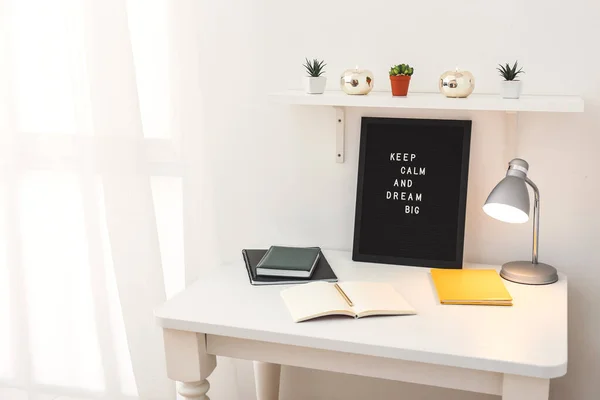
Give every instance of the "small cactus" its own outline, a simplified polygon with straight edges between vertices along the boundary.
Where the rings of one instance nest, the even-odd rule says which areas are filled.
[[[314,59],[311,61],[306,58],[305,57],[305,62],[303,65],[309,77],[320,77],[323,73],[324,75],[324,67],[328,64],[325,64],[324,60],[318,61],[320,60]]]
[[[400,75],[408,76],[412,76],[414,71],[414,68],[407,64],[400,64],[391,67],[389,73],[390,76],[402,76]]]
[[[519,74],[524,73],[523,69],[522,67],[518,69],[518,61],[515,61],[514,65],[511,67],[507,62],[505,66],[504,66],[500,64],[498,68],[497,69],[502,77],[507,81],[519,80],[517,78]]]

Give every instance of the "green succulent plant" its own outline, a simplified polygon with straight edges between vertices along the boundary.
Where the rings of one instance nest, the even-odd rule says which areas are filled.
[[[305,58],[305,62],[303,65],[305,68],[307,72],[309,77],[319,77],[325,72],[324,68],[327,64],[322,60],[320,61],[316,59],[311,60],[313,61],[308,60],[308,58]]]
[[[498,64],[499,66],[497,69],[502,77],[507,81],[510,81],[517,80],[518,75],[526,72],[524,72],[522,67],[518,69],[518,61],[515,61],[514,65],[511,67],[507,62],[505,66]]]
[[[407,64],[400,64],[391,67],[389,73],[390,76],[398,76],[402,75],[407,76],[411,76],[414,72],[414,68]]]

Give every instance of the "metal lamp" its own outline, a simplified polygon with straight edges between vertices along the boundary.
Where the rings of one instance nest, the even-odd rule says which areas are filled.
[[[513,282],[534,285],[552,284],[558,280],[557,270],[550,265],[538,262],[539,222],[540,197],[538,187],[526,176],[530,165],[524,160],[516,158],[509,162],[509,166],[505,178],[497,184],[488,197],[483,207],[484,212],[490,216],[501,221],[511,223],[523,223],[529,221],[530,199],[526,184],[532,187],[534,194],[533,229],[533,238],[532,261],[515,261],[504,264],[500,273],[503,278]]]

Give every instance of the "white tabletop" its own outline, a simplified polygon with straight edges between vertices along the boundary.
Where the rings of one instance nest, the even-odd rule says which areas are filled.
[[[367,355],[544,378],[553,378],[565,375],[567,367],[567,278],[560,273],[558,283],[542,286],[520,285],[504,281],[514,300],[514,307],[447,305],[439,304],[428,268],[352,262],[350,253],[324,250],[324,254],[341,281],[355,280],[388,282],[392,284],[418,312],[416,316],[374,317],[355,320],[347,317],[326,318],[300,323],[293,322],[280,296],[280,291],[287,286],[251,286],[242,260],[215,268],[155,311],[158,324],[166,328]],[[465,268],[499,268],[487,265],[466,265]]]

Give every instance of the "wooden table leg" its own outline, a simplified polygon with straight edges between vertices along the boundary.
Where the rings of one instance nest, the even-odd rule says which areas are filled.
[[[197,400],[211,400],[206,394],[211,386],[206,379],[198,382],[177,382],[177,393],[181,395],[184,399]]]
[[[173,380],[178,381],[177,386],[177,391],[184,399],[197,400],[210,400],[207,395],[210,385],[207,379],[216,367],[216,356],[212,355],[206,353],[206,335],[192,332],[163,329],[163,333],[168,377]]]
[[[279,400],[279,395],[280,379],[281,365],[263,362],[254,361],[254,369],[256,389],[257,400]]]
[[[548,400],[549,396],[549,379],[536,378],[506,374],[504,373],[502,393],[502,400]]]

